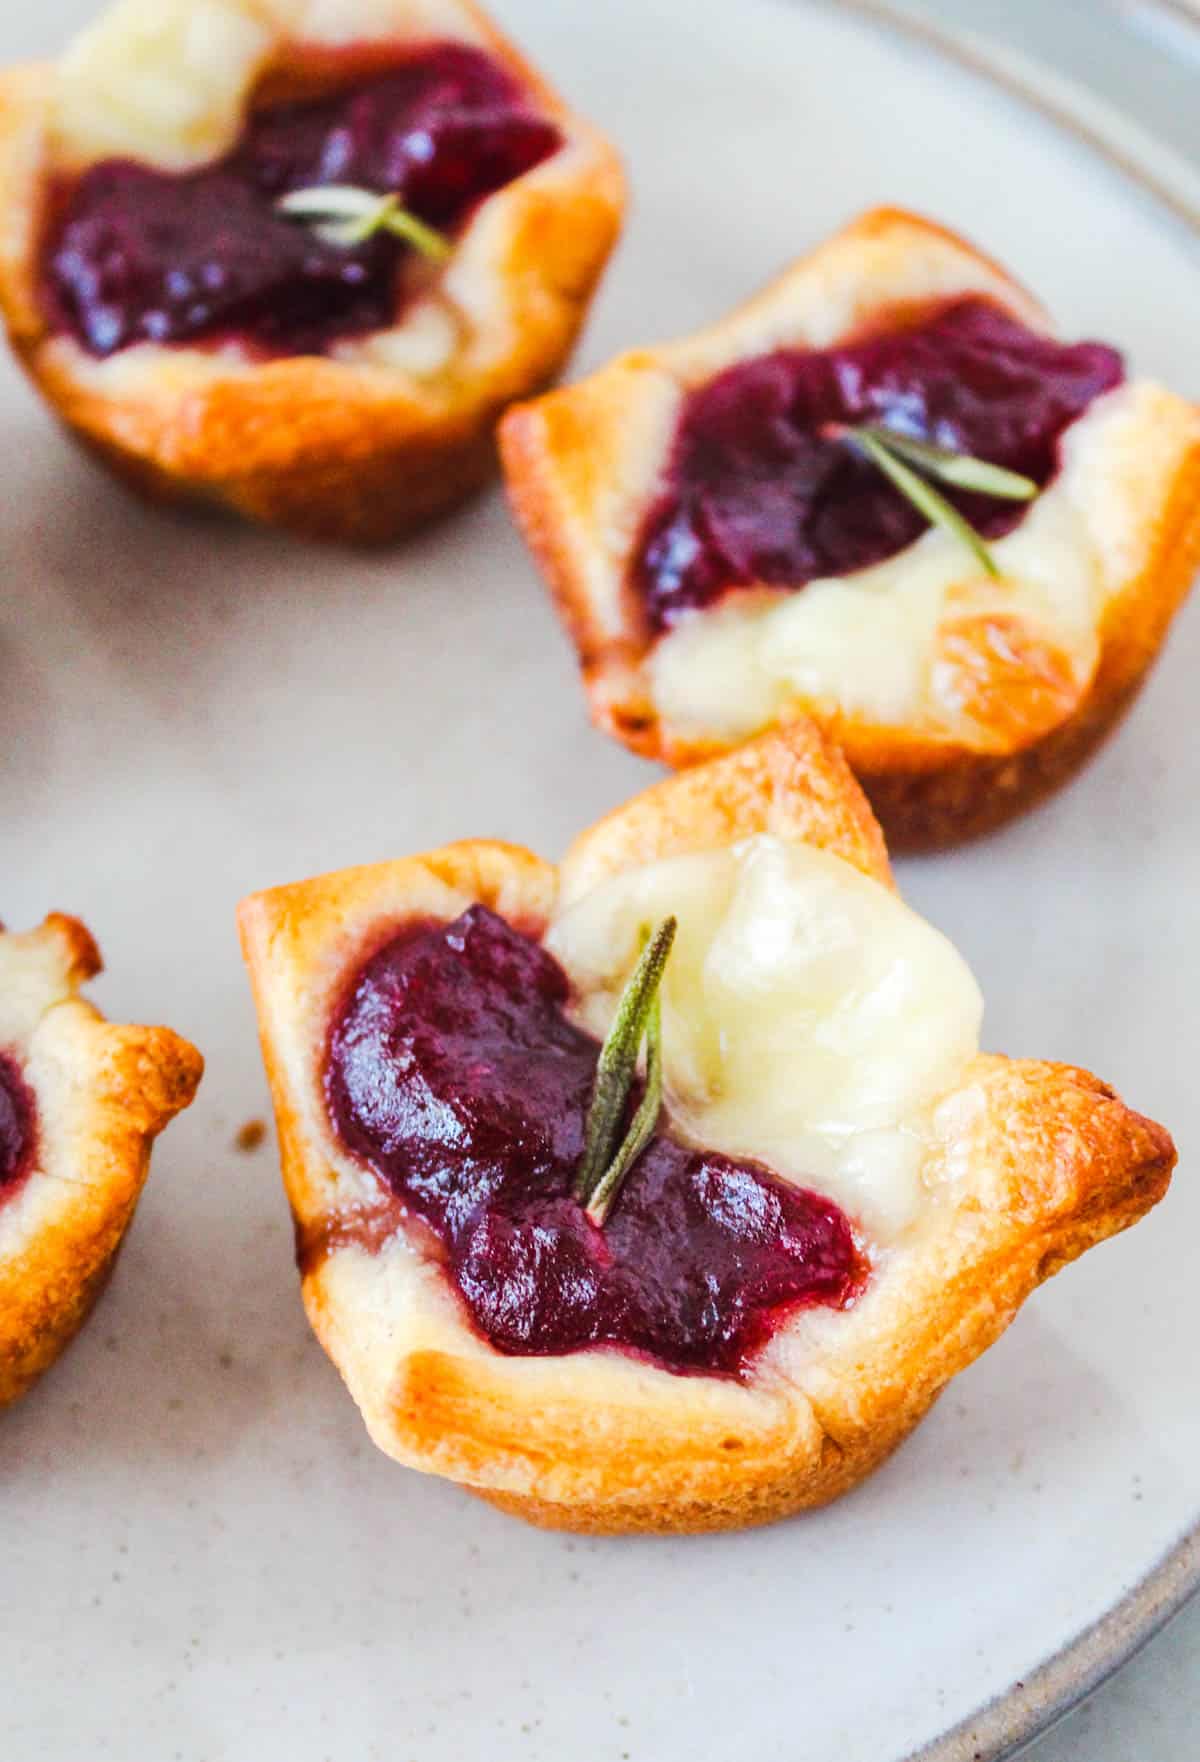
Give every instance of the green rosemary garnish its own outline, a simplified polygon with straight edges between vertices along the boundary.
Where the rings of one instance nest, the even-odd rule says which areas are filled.
[[[654,1132],[661,1106],[663,1082],[660,985],[677,929],[677,919],[671,915],[650,937],[619,999],[614,1019],[599,1055],[592,1096],[585,1125],[584,1148],[575,1182],[575,1195],[586,1208],[591,1221],[600,1227],[606,1221],[623,1181]],[[645,1094],[624,1138],[618,1141],[637,1070],[638,1057],[644,1039],[647,1048]]]
[[[960,512],[872,432],[867,430],[851,430],[850,437],[906,498],[931,524],[939,526],[961,541],[971,552],[989,575],[999,577],[1000,571],[986,543]]]
[[[453,249],[447,237],[405,209],[396,194],[381,194],[349,185],[327,185],[294,191],[280,199],[277,209],[288,217],[309,224],[324,243],[351,249],[383,231],[402,239],[433,260],[446,261]]]
[[[836,435],[856,445],[927,520],[951,534],[966,547],[989,575],[997,578],[1001,572],[986,542],[967,519],[926,478],[931,474],[959,488],[1002,499],[1031,500],[1039,493],[1034,480],[969,455],[961,454],[913,439],[884,426],[866,424],[836,429]]]
[[[957,488],[1002,499],[1029,501],[1038,496],[1039,488],[1034,479],[976,457],[916,440],[884,426],[864,425],[855,432],[871,434],[894,453],[927,474],[935,476]]]

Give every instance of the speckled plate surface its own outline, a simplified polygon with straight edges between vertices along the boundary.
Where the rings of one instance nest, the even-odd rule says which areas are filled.
[[[1195,1580],[1200,1451],[1194,1346],[1200,1321],[1197,1079],[1196,848],[1200,750],[1193,737],[1200,608],[1193,606],[1123,733],[1067,795],[987,845],[901,869],[907,894],[964,948],[989,996],[988,1045],[1089,1064],[1178,1133],[1183,1167],[1159,1213],[1049,1286],[876,1480],[830,1511],[767,1532],[689,1542],[586,1542],[539,1534],[378,1456],[302,1320],[272,1146],[242,1154],[234,1136],[267,1105],[231,918],[239,895],[273,881],[486,832],[558,853],[576,828],[647,780],[649,770],[587,729],[565,645],[496,494],[425,539],[377,558],[316,551],[231,525],[144,512],[71,452],[8,364],[0,368],[5,574],[0,596],[0,916],[24,925],[56,905],[90,920],[110,961],[100,998],[114,1014],[171,1021],[209,1055],[202,1099],[167,1137],[115,1283],[86,1336],[36,1394],[1,1420],[5,1676],[0,1751],[15,1762],[323,1762],[623,1762],[753,1757],[759,1762],[954,1762],[1005,1755],[1127,1652]],[[1200,397],[1200,254],[1192,228],[1200,191],[1170,156],[1058,81],[1040,82],[1006,59],[990,82],[970,45],[951,56],[877,7],[714,0],[503,1],[503,18],[571,95],[626,146],[637,202],[580,361],[709,320],[828,227],[880,199],[922,207],[973,233],[1044,295],[1069,331],[1121,340],[1139,366]],[[1,57],[50,53],[91,10],[89,0],[46,0],[0,16]]]

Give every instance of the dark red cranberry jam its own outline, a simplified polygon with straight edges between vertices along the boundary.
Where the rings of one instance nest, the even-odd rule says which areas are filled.
[[[411,249],[388,234],[353,249],[324,245],[312,231],[276,213],[278,198],[297,189],[337,183],[397,195],[422,219],[453,235],[480,201],[557,150],[561,136],[506,70],[476,48],[446,43],[427,47],[332,97],[277,105],[254,113],[234,150],[213,165],[175,175],[122,159],[98,163],[65,195],[47,241],[43,277],[51,317],[98,357],[142,341],[165,343],[233,336],[276,353],[317,353],[337,339],[391,325],[402,297],[401,272]]]
[[[6,1055],[0,1054],[0,1200],[16,1185],[28,1170],[33,1151],[35,1110],[32,1096],[15,1062]]]
[[[633,579],[653,630],[666,630],[686,611],[710,605],[731,589],[754,583],[794,589],[816,578],[847,574],[892,557],[917,539],[927,523],[873,465],[830,429],[869,422],[1021,472],[1044,487],[1056,472],[1060,436],[1098,396],[1123,382],[1121,355],[1098,342],[1065,345],[1033,332],[985,298],[967,298],[942,307],[918,322],[824,351],[781,350],[737,365],[690,393],[684,405],[662,494],[648,515],[634,559]],[[1017,525],[1028,505],[940,487],[985,537],[997,538]]]
[[[487,910],[476,906],[450,925],[419,923],[402,931],[363,966],[331,1031],[325,1085],[333,1123],[342,1140],[440,1240],[447,1269],[482,1335],[509,1354],[561,1354],[604,1342],[630,1349],[677,1371],[738,1372],[789,1311],[808,1304],[846,1306],[860,1290],[868,1269],[847,1219],[832,1202],[789,1184],[761,1166],[689,1147],[661,1129],[633,1167],[602,1232],[591,1224],[572,1193],[599,1046],[567,1018],[568,980],[552,956]]]

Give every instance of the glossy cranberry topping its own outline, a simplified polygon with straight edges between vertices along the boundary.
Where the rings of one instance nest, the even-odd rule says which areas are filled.
[[[47,240],[43,278],[51,316],[100,357],[141,341],[161,343],[233,336],[275,353],[318,352],[338,338],[391,325],[402,297],[401,272],[410,248],[388,234],[353,249],[322,244],[311,229],[279,216],[274,205],[283,194],[324,184],[350,184],[376,192],[395,192],[413,213],[446,232],[459,230],[479,201],[536,165],[560,145],[560,134],[507,72],[484,53],[464,45],[439,43],[329,98],[277,105],[254,113],[236,147],[218,163],[182,174],[165,173],[131,161],[111,160],[92,166],[64,196]]]
[[[0,1199],[13,1188],[27,1171],[33,1150],[35,1110],[32,1096],[15,1062],[9,1056],[0,1054]]]
[[[868,1268],[847,1219],[832,1202],[789,1184],[760,1166],[686,1146],[661,1129],[631,1170],[603,1232],[592,1225],[571,1193],[599,1047],[566,1017],[568,978],[547,951],[477,906],[450,925],[418,923],[397,934],[361,970],[332,1028],[326,1072],[327,1097],[337,1134],[441,1242],[447,1268],[480,1332],[506,1354],[559,1354],[602,1342],[626,1347],[676,1370],[737,1373],[790,1309],[813,1304],[844,1306],[860,1291]]]
[[[1036,333],[985,299],[970,297],[942,307],[918,322],[825,351],[777,351],[737,365],[692,392],[684,403],[663,493],[648,515],[635,556],[633,578],[653,630],[663,631],[689,610],[710,605],[730,589],[754,583],[795,589],[816,578],[848,574],[896,555],[925,531],[926,521],[871,463],[829,430],[837,425],[876,424],[1022,472],[1044,487],[1056,471],[1059,436],[1098,396],[1123,382],[1121,355],[1101,343],[1062,344]],[[985,537],[999,537],[1017,525],[1027,505],[939,487]]]

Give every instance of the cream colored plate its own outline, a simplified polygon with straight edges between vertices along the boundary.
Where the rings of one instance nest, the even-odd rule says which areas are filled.
[[[58,905],[90,919],[111,963],[101,998],[114,1013],[169,1020],[205,1048],[211,1066],[200,1104],[168,1137],[116,1282],[84,1340],[35,1396],[1,1422],[5,1564],[0,1750],[16,1762],[116,1757],[148,1762],[462,1762],[677,1762],[753,1756],[757,1762],[894,1762],[930,1743],[939,1762],[1000,1754],[1120,1656],[1193,1577],[1200,1452],[1194,1345],[1200,1325],[1200,1201],[1188,1163],[1198,1136],[1195,812],[1200,782],[1194,711],[1200,616],[1194,607],[1127,728],[1071,792],[996,841],[902,873],[911,898],[957,939],[985,984],[990,1045],[1090,1064],[1177,1130],[1185,1161],[1167,1206],[1050,1287],[873,1483],[829,1512],[763,1533],[686,1543],[572,1541],[523,1529],[444,1485],[403,1473],[375,1453],[302,1320],[272,1149],[239,1155],[233,1135],[267,1106],[231,919],[239,895],[273,881],[484,832],[526,841],[549,853],[651,774],[586,727],[565,644],[497,495],[412,546],[373,559],[307,549],[235,526],[143,512],[71,452],[7,366],[0,377],[5,575],[0,594],[0,915],[19,925]],[[1185,218],[1200,202],[1174,161],[1056,82],[1042,95],[1085,121],[1092,145],[931,43],[882,25],[878,9],[719,0],[506,0],[504,18],[572,95],[627,146],[637,205],[581,359],[710,320],[801,246],[869,202],[903,201],[969,229],[1043,293],[1071,332],[1124,340],[1140,367],[1200,396],[1200,258]],[[49,52],[87,12],[86,0],[45,0],[0,18],[0,55]],[[1085,1650],[1038,1674],[1173,1551],[1173,1565]],[[1157,195],[1103,155],[1100,144],[1151,175]]]

